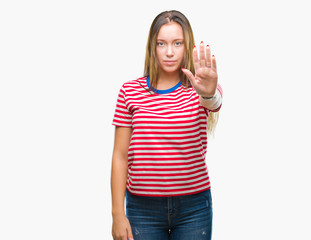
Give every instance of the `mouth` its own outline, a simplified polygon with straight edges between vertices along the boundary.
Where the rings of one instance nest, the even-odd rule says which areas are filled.
[[[163,62],[165,63],[165,64],[170,66],[175,64],[176,62],[177,61],[168,60]]]

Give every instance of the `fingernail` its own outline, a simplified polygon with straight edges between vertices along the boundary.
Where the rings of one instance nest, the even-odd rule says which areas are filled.
[[[215,57],[215,55],[212,55],[212,57]]]
[[[209,47],[209,45],[206,45],[206,47]]]
[[[196,47],[194,44],[194,49]]]
[[[201,44],[203,44],[203,41],[201,41]]]

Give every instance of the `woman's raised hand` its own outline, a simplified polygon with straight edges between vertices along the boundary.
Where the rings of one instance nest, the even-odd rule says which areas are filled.
[[[218,78],[216,66],[216,60],[214,54],[211,58],[211,54],[209,45],[205,46],[203,42],[202,40],[199,47],[200,55],[200,60],[198,56],[198,51],[197,47],[194,47],[193,52],[193,59],[195,71],[195,77],[190,70],[182,68],[182,70],[186,75],[190,81],[197,94],[204,97],[211,97],[215,94],[217,86],[217,82]]]

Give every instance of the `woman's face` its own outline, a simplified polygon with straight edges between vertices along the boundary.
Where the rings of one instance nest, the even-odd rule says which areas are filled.
[[[156,52],[158,63],[160,67],[160,73],[169,73],[180,72],[181,66],[183,59],[185,51],[183,31],[181,26],[177,22],[173,22],[162,25],[160,29],[157,37],[157,41]]]

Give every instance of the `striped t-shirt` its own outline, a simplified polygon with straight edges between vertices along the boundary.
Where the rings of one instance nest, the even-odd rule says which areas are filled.
[[[202,106],[199,102],[199,96],[192,87],[186,89],[180,82],[175,86],[167,90],[158,90],[152,95],[147,89],[151,88],[149,78],[144,77],[136,80],[126,81],[120,90],[117,101],[115,113],[112,124],[116,126],[127,127],[132,127],[132,134],[128,151],[128,167],[127,190],[133,194],[145,196],[173,196],[193,194],[206,190],[210,188],[210,181],[205,160],[207,145],[207,119],[210,111]],[[222,94],[222,88],[218,85],[217,90]]]

